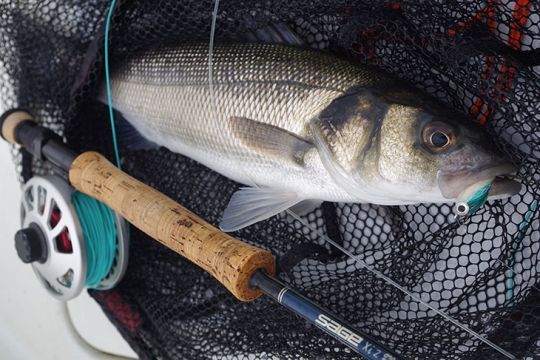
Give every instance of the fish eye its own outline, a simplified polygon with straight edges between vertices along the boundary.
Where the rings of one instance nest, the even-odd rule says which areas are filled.
[[[423,130],[422,133],[423,142],[428,148],[430,150],[436,153],[439,153],[444,151],[454,144],[456,137],[454,131],[448,126],[443,123],[436,122],[428,124]]]
[[[430,141],[431,145],[432,145],[438,148],[442,148],[444,147],[448,144],[450,140],[448,136],[444,133],[440,131],[437,131],[431,134]]]

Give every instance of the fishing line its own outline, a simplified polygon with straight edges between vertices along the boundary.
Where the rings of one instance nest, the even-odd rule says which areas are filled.
[[[215,102],[214,92],[213,85],[213,55],[215,32],[217,19],[217,15],[219,7],[219,0],[214,0],[214,6],[212,16],[211,28],[209,46],[208,65],[209,87],[210,92],[211,96],[211,102],[213,106],[214,110],[217,116],[217,108]]]
[[[71,198],[71,202],[77,214],[83,232],[86,249],[87,270],[86,277],[86,286],[91,289],[104,288],[99,286],[103,280],[109,275],[112,269],[116,255],[117,247],[117,234],[116,217],[113,211],[108,207],[99,201],[75,190]],[[109,35],[112,18],[116,4],[116,0],[112,0],[107,15],[104,38],[104,58],[105,76],[109,115],[116,165],[120,170],[121,166],[119,148],[118,144],[112,100],[109,59]]]
[[[513,244],[512,245],[512,258],[511,263],[509,267],[511,271],[508,280],[508,285],[509,289],[507,293],[507,298],[512,299],[514,295],[515,279],[516,274],[514,270],[515,269],[516,259],[517,253],[522,241],[525,234],[526,230],[530,224],[531,219],[533,214],[537,208],[537,200],[534,200],[531,204],[527,212],[524,217],[524,221],[519,225],[519,231]]]
[[[360,259],[332,240],[319,230],[313,226],[289,209],[286,212],[305,226],[318,233],[321,238],[334,246],[365,269],[407,295],[412,299],[422,304],[458,327],[510,359],[516,359],[513,355],[509,353],[495,344],[442,311],[431,305],[426,303],[422,300],[390,278],[378,271],[372,268]],[[219,0],[215,0],[213,9],[209,47],[209,64],[208,62],[209,85],[212,103],[214,110],[217,116],[217,106],[215,102],[213,87],[213,54],[215,31],[217,20],[217,16],[219,5]],[[246,177],[252,181],[254,187],[260,188],[251,178],[251,177],[243,168],[242,170]],[[477,201],[481,201],[481,193],[478,197]]]
[[[537,205],[537,201],[535,199],[531,204],[521,223],[518,228],[518,233],[512,245],[512,259],[509,265],[498,259],[494,260],[500,265],[506,268],[508,275],[507,285],[509,289],[507,292],[507,299],[512,299],[514,295],[515,279],[516,275],[515,268],[517,251],[525,234],[526,229],[530,222],[532,214],[536,209]],[[464,215],[469,215],[475,212],[486,203],[492,183],[492,181],[479,188],[469,199],[466,203],[456,203],[456,212],[461,212],[460,206],[464,206],[467,208]],[[534,283],[531,288],[539,292],[540,290]]]
[[[117,231],[114,212],[108,207],[99,201],[88,196],[80,192],[76,191],[72,196],[71,201],[77,213],[83,232],[86,245],[87,268],[86,281],[86,286],[91,289],[96,289],[104,278],[110,273],[116,253],[116,247]]]
[[[214,41],[215,31],[217,19],[217,14],[219,7],[219,0],[215,0],[212,15],[212,20],[211,25],[209,45],[208,58],[208,75],[210,98],[210,104],[213,115],[216,119],[218,118],[217,103],[215,96],[213,80],[213,57]]]
[[[106,23],[104,41],[104,60],[105,74],[107,98],[110,123],[116,165],[121,171],[121,161],[119,147],[117,137],[112,97],[110,74],[109,55],[109,38],[110,26],[113,14],[116,7],[116,0],[112,0],[108,13]],[[129,239],[130,228],[129,223],[125,222],[127,236]],[[107,207],[110,212],[113,213],[111,209]]]
[[[515,270],[515,260],[517,255],[517,251],[526,231],[526,227],[530,224],[532,214],[536,209],[537,205],[537,201],[535,199],[531,204],[530,209],[525,215],[524,221],[520,224],[518,233],[514,242],[512,246],[512,261],[509,265],[499,259],[494,259],[495,263],[496,263],[503,267],[507,270],[508,274],[508,278],[507,285],[510,288],[507,292],[507,299],[511,299],[514,295],[514,288],[515,284],[514,280],[517,274]],[[535,290],[540,294],[540,289],[535,284],[531,284],[530,288]],[[459,220],[461,218],[465,218],[465,216],[458,216],[458,222],[461,226],[466,223]],[[460,211],[459,208],[460,204],[464,204],[459,202],[456,206],[456,211]],[[488,199],[484,200],[478,200],[484,202]],[[473,198],[473,204],[476,199]],[[481,198],[485,195],[480,195]],[[472,214],[473,210],[469,213]]]
[[[334,246],[345,254],[350,258],[357,262],[360,266],[386,282],[401,291],[412,299],[420,303],[468,333],[505,356],[511,359],[515,359],[515,357],[489,340],[483,337],[479,334],[441,310],[425,302],[407,289],[381,272],[371,267],[358,257],[347,250],[340,245],[329,238],[320,230],[304,221],[301,217],[288,209],[286,212],[294,218],[310,228],[312,230],[319,234],[323,239]]]
[[[112,0],[108,13],[105,30],[104,43],[104,61],[105,73],[106,87],[108,106],[110,123],[113,142],[114,151],[116,164],[119,169],[121,169],[120,155],[119,150],[117,138],[115,122],[114,113],[112,102],[111,85],[110,77],[109,60],[109,36],[110,24],[112,20],[112,16],[116,5],[116,0]]]

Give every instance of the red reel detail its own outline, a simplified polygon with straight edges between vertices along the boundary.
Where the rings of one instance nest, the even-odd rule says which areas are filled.
[[[72,245],[67,228],[66,228],[55,238],[56,246],[58,251],[62,253],[73,253]],[[55,226],[60,222],[62,214],[58,209],[54,209],[51,213],[50,223],[51,227]]]

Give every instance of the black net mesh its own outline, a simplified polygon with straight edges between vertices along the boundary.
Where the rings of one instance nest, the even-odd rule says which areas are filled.
[[[540,357],[540,293],[537,287],[539,272],[540,225],[536,203],[539,194],[540,54],[540,27],[539,4],[526,0],[451,1],[447,2],[387,1],[251,1],[225,0],[218,3],[215,42],[240,41],[245,33],[275,22],[286,22],[312,47],[346,56],[381,68],[438,98],[480,122],[518,167],[523,186],[521,193],[509,199],[489,202],[471,217],[455,222],[451,205],[382,206],[326,203],[300,221],[282,214],[235,233],[235,237],[271,251],[277,258],[281,279],[406,358],[431,359],[491,359],[507,357],[496,346],[519,359]],[[210,276],[133,228],[130,264],[125,278],[116,289],[92,294],[142,358],[181,359],[217,358],[262,359],[336,359],[356,357],[349,350],[264,297],[249,303],[240,303]],[[109,2],[92,0],[24,2],[0,0],[0,105],[6,109],[16,106],[28,108],[39,122],[61,134],[75,150],[96,149],[111,157],[112,147],[107,109],[94,100],[103,75],[103,35]],[[209,0],[153,1],[120,2],[114,12],[110,35],[111,62],[119,62],[137,50],[179,43],[209,41],[214,2]],[[163,150],[123,152],[123,169],[176,200],[216,225],[229,199],[239,185],[182,156]],[[14,148],[20,173],[28,178],[31,161]],[[375,273],[380,272],[422,301],[418,301]],[[344,248],[347,254],[328,244],[320,232]],[[33,172],[47,171],[42,164],[34,162]],[[447,313],[447,319],[432,309]]]

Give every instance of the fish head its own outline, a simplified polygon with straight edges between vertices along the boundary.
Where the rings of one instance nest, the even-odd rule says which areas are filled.
[[[521,184],[506,177],[517,170],[508,159],[499,151],[486,133],[459,114],[452,112],[435,101],[410,90],[385,90],[362,89],[354,91],[335,100],[312,122],[311,131],[323,163],[338,185],[359,201],[393,205],[412,203],[456,201],[472,187],[488,182],[492,184],[489,194],[491,198],[508,197],[520,191]]]

